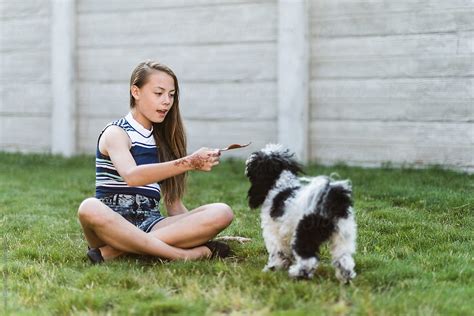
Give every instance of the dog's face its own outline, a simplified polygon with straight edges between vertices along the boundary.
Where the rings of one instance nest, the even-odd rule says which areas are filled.
[[[257,208],[263,203],[268,192],[283,171],[286,170],[296,175],[297,174],[302,171],[301,165],[294,159],[294,155],[289,149],[285,148],[281,145],[275,144],[268,144],[266,147],[259,151],[252,153],[247,160],[246,163],[245,175],[250,179],[251,186],[248,192],[249,204],[250,208]]]

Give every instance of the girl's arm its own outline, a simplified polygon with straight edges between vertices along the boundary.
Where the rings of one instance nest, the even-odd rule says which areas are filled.
[[[184,205],[180,199],[179,199],[174,202],[169,204],[168,203],[165,205],[167,210],[168,216],[171,216],[183,214],[188,212],[187,208]]]
[[[99,149],[101,153],[110,157],[113,164],[120,175],[129,186],[141,186],[157,182],[177,175],[192,170],[210,171],[214,165],[219,164],[219,150],[214,150],[202,148],[190,155],[176,160],[151,164],[137,166],[130,152],[131,142],[125,131],[119,127],[115,126],[110,126],[105,130],[100,139],[99,144]]]

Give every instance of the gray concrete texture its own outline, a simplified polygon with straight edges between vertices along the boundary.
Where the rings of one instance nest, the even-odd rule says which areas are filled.
[[[310,160],[326,164],[344,162],[351,165],[376,166],[389,161],[396,165],[423,166],[437,164],[460,170],[474,171],[474,43],[474,1],[470,0],[337,0],[308,0],[309,42],[309,66],[308,151]],[[76,47],[74,60],[76,67],[76,152],[93,154],[98,133],[106,123],[128,112],[128,82],[131,70],[142,59],[155,58],[172,67],[179,77],[182,90],[181,107],[188,133],[190,151],[201,146],[221,147],[228,143],[253,141],[252,148],[228,153],[242,158],[265,143],[278,141],[278,97],[278,79],[285,74],[278,65],[278,0],[182,0],[140,1],[112,0],[108,1],[76,0]],[[52,127],[51,2],[47,0],[0,1],[1,56],[0,151],[52,152]]]

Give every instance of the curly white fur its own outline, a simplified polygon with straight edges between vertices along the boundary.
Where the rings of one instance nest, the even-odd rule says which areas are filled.
[[[336,277],[342,282],[347,283],[356,276],[353,256],[356,249],[356,224],[352,205],[345,204],[346,200],[350,199],[351,185],[349,181],[335,181],[328,177],[322,176],[300,179],[293,170],[286,169],[286,166],[292,167],[294,162],[290,153],[281,146],[271,144],[262,150],[251,155],[246,163],[246,174],[249,178],[254,189],[259,185],[260,177],[252,173],[262,172],[262,176],[268,178],[266,173],[259,170],[267,164],[272,164],[273,158],[279,161],[268,170],[275,170],[277,165],[282,168],[266,195],[261,206],[261,226],[266,248],[269,254],[268,261],[263,270],[288,269],[289,275],[295,278],[312,278],[319,262],[317,254],[321,243],[329,240],[333,266],[336,271]],[[256,190],[248,192],[250,200]],[[339,215],[334,213],[336,208],[341,210]]]

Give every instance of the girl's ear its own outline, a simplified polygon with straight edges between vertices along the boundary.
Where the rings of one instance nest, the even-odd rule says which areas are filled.
[[[139,89],[136,85],[132,85],[130,88],[132,96],[136,99],[134,100],[139,100],[140,93]]]

